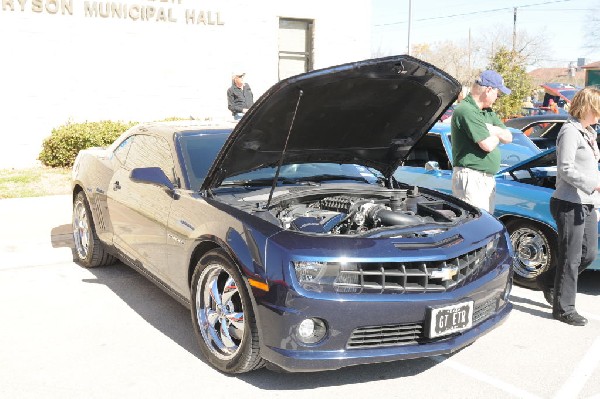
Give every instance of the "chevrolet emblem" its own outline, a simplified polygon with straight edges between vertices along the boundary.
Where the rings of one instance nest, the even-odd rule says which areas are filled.
[[[458,267],[445,267],[443,268],[439,268],[441,269],[431,271],[430,276],[432,278],[438,278],[444,281],[452,280],[454,276],[458,275]]]

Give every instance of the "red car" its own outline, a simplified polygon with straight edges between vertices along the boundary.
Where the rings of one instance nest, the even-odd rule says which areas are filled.
[[[557,104],[559,108],[563,108],[565,104],[570,104],[574,96],[582,88],[576,86],[560,83],[547,83],[540,85],[545,91],[542,107],[548,107],[551,98]]]

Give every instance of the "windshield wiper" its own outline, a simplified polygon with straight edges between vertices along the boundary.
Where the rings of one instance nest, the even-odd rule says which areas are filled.
[[[300,181],[304,181],[319,182],[337,180],[345,180],[358,181],[368,183],[370,182],[366,178],[358,176],[337,175],[327,174],[323,174],[321,175],[317,175],[299,178],[297,179]]]
[[[276,179],[277,184],[289,184],[312,185],[320,185],[320,183],[326,181],[343,180],[356,181],[370,183],[366,178],[358,176],[324,174],[322,175],[318,175],[294,178],[284,177],[280,177]],[[221,186],[267,186],[273,184],[273,178],[261,178],[259,179],[238,180],[226,181],[228,180],[222,182]]]
[[[273,182],[273,178],[263,178],[259,179],[238,180],[228,181],[223,181],[221,186],[270,186]],[[298,181],[292,179],[284,178],[279,177],[277,180],[278,183],[289,184],[294,184]]]

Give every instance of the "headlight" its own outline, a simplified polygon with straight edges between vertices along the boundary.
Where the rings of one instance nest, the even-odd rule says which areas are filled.
[[[356,263],[346,262],[327,262],[305,261],[294,262],[295,271],[298,281],[303,288],[307,290],[319,292],[327,291],[344,292],[357,292],[360,288],[358,266]]]
[[[486,244],[485,249],[485,257],[487,261],[495,263],[507,256],[512,257],[512,251],[510,245],[510,240],[508,234],[497,233],[499,234],[494,235],[490,241]]]
[[[495,256],[498,249],[498,245],[500,240],[500,234],[496,234],[490,241],[486,246],[486,253],[485,255],[487,259],[491,259]]]

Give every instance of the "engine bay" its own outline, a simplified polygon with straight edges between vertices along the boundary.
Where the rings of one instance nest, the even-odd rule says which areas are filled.
[[[420,194],[418,187],[410,189],[398,189],[374,192],[370,194],[360,193],[337,193],[333,195],[312,195],[279,201],[270,211],[280,222],[284,229],[294,230],[309,233],[343,235],[362,234],[376,229],[388,227],[398,227],[402,228],[427,224],[451,224],[467,216],[467,211],[452,203],[430,195]]]

